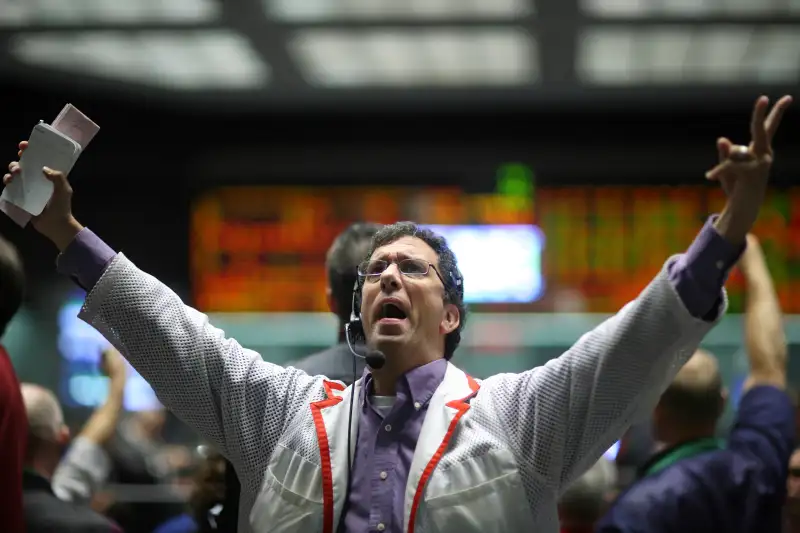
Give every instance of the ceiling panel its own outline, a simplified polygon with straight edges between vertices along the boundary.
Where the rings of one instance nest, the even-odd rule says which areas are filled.
[[[588,28],[578,36],[576,71],[578,78],[585,83],[600,85],[666,85],[752,83],[793,83],[797,81],[800,67],[800,29],[747,26],[719,25],[698,28],[684,27],[667,27],[631,28],[627,26]]]
[[[533,0],[407,0],[403,1],[391,0],[261,0],[268,17],[278,20],[296,23],[308,22],[355,20],[362,19],[389,20],[398,18],[414,20],[442,20],[455,18],[464,19],[491,20],[495,18],[511,18],[529,15],[535,10]]]
[[[743,17],[787,15],[795,15],[800,14],[800,0],[580,0],[581,9],[587,14],[597,17],[653,18],[658,17],[680,17],[695,18],[716,16]]]
[[[405,86],[501,86],[534,84],[538,79],[538,57],[536,41],[530,33],[518,28],[501,28],[493,29],[470,28],[466,29],[442,29],[351,31],[314,29],[298,31],[292,40],[289,49],[306,80],[313,85],[322,87]]]
[[[218,0],[73,0],[65,1],[57,0],[0,0],[0,26],[56,25],[107,24],[128,24],[132,25],[157,23],[188,24],[215,21],[220,17],[221,5]]]
[[[208,89],[212,88],[239,89],[255,88],[266,85],[270,78],[270,67],[253,51],[248,40],[237,33],[225,30],[176,32],[127,32],[103,31],[72,33],[52,33],[18,34],[12,40],[11,53],[16,59],[28,64],[53,69],[175,89]]]

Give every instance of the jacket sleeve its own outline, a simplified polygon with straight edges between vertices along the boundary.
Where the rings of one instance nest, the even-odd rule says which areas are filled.
[[[174,292],[156,279],[140,270],[120,252],[112,261],[88,296],[80,317],[99,331],[119,350],[154,389],[160,401],[193,429],[219,449],[237,468],[244,489],[254,494],[259,490],[265,467],[280,436],[292,417],[299,409],[324,396],[321,377],[315,378],[295,369],[286,369],[264,361],[258,353],[245,348],[210,324],[207,316],[184,304]]]
[[[686,309],[669,278],[667,265],[638,297],[613,316],[582,337],[564,354],[541,367],[519,374],[498,375],[483,381],[506,430],[520,469],[528,487],[543,483],[558,493],[592,465],[621,436],[631,423],[650,414],[660,396],[685,362],[690,358],[704,336],[716,324],[693,317]],[[717,317],[722,316],[727,303],[723,292]]]

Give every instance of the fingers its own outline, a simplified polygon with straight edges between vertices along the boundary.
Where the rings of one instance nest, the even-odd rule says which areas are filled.
[[[65,174],[63,172],[57,171],[48,167],[43,167],[43,173],[47,179],[53,183],[55,191],[63,190],[69,187]]]
[[[769,141],[765,127],[766,115],[769,103],[768,98],[764,96],[760,96],[756,101],[753,111],[750,128],[751,130],[752,148],[755,155],[759,157],[765,154],[769,151]]]
[[[712,169],[706,173],[706,179],[713,181],[717,181],[728,172],[735,163],[731,159],[726,159],[726,160],[717,165]]]
[[[7,185],[12,182],[13,178],[11,174],[5,174],[3,177],[3,185]]]
[[[771,143],[783,117],[786,110],[791,104],[793,100],[791,96],[787,95],[784,96],[774,105],[765,121],[765,127],[768,143]]]
[[[718,160],[720,164],[727,159],[728,159],[732,145],[733,145],[729,139],[722,137],[717,140]]]
[[[749,147],[741,145],[737,145],[729,148],[728,158],[733,161],[742,163],[751,162],[755,160],[755,156]]]

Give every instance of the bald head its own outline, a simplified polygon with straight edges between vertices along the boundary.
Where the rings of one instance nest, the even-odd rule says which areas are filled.
[[[715,357],[707,351],[698,350],[680,370],[661,398],[658,406],[686,425],[703,425],[715,423],[721,414],[724,406],[723,385],[718,363]]]
[[[29,435],[48,442],[55,442],[59,440],[64,427],[64,419],[62,410],[56,398],[50,390],[34,384],[24,383],[21,387],[22,394],[29,425]]]
[[[559,499],[558,506],[560,520],[564,523],[573,526],[583,526],[590,529],[604,513],[608,499],[617,486],[617,473],[616,466],[606,458],[602,457],[595,464],[572,484],[567,489]]]

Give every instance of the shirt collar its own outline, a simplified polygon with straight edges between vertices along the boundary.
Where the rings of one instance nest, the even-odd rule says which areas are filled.
[[[408,391],[412,402],[421,406],[427,403],[443,380],[448,364],[444,358],[436,360],[409,370],[398,379],[396,389],[404,389]],[[373,377],[369,367],[365,367],[362,377],[363,383],[360,394],[360,401],[364,406],[368,394],[374,394],[374,388]]]

